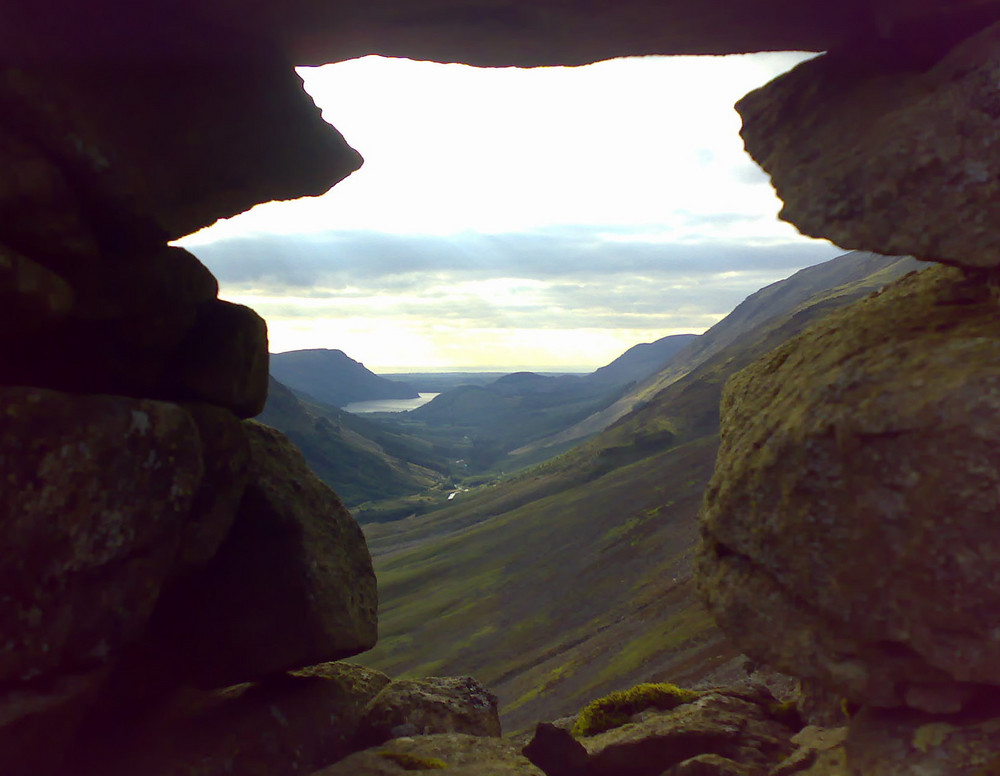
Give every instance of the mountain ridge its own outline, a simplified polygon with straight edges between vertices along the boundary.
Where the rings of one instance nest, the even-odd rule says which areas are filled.
[[[307,394],[318,401],[338,407],[342,407],[353,402],[386,399],[406,399],[417,398],[419,394],[414,387],[406,383],[387,379],[376,374],[341,350],[316,348],[270,354],[270,372],[281,382],[296,391]]]

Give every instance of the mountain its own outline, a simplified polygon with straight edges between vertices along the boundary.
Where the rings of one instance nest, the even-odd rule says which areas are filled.
[[[338,407],[342,407],[352,402],[385,399],[398,399],[417,398],[418,393],[411,385],[386,379],[375,374],[340,350],[308,349],[270,355],[270,371],[273,376],[294,390],[308,395],[321,402]]]
[[[713,469],[718,440],[720,393],[727,377],[832,310],[875,291],[915,266],[911,259],[849,255],[774,285],[705,334],[710,345],[690,357],[682,377],[662,377],[667,387],[651,393],[601,433],[555,459],[462,495],[447,507],[413,519],[365,528],[380,582],[380,642],[362,661],[393,674],[473,674],[499,694],[506,730],[571,712],[592,698],[643,681],[695,682],[730,668],[734,653],[694,596],[691,565],[702,493]]]
[[[404,437],[337,408],[307,403],[272,376],[266,406],[257,420],[281,431],[300,449],[314,473],[334,489],[348,508],[354,508],[366,502],[385,500],[427,491],[450,483],[446,461],[432,451],[428,443]]]
[[[537,457],[547,449],[556,451],[574,442],[579,442],[605,429],[657,393],[683,377],[703,362],[729,345],[741,336],[771,319],[788,313],[812,298],[840,287],[849,287],[854,283],[861,283],[866,287],[879,287],[908,271],[919,269],[923,264],[909,257],[888,257],[866,252],[850,252],[826,262],[803,269],[789,277],[761,289],[748,297],[720,322],[698,337],[691,339],[685,347],[673,355],[665,367],[652,374],[609,406],[568,428],[513,451],[514,455],[533,455]],[[840,300],[832,296],[826,304],[838,307]]]
[[[613,385],[622,385],[643,380],[660,371],[677,353],[697,339],[697,335],[685,334],[668,336],[650,343],[644,343],[634,346],[609,364],[588,375],[586,379],[592,382]]]
[[[470,447],[461,455],[472,471],[482,471],[494,467],[507,467],[506,456],[510,450],[528,445],[534,440],[557,433],[600,411],[617,400],[627,386],[661,369],[687,344],[696,339],[695,335],[678,335],[635,346],[607,365],[588,375],[544,375],[531,372],[518,372],[502,376],[485,385],[462,385],[444,392],[426,404],[400,416],[396,421],[410,432],[418,435],[432,430],[456,440],[468,441]]]

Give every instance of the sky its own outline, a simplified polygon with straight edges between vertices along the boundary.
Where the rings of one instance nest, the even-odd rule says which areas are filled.
[[[844,252],[825,242],[806,239],[775,216],[780,207],[766,176],[743,151],[734,101],[809,56],[781,53],[715,57],[648,57],[613,60],[579,68],[489,69],[373,57],[298,71],[323,114],[366,159],[362,168],[323,196],[262,205],[180,240],[220,278],[221,297],[253,307],[268,321],[271,352],[320,347],[340,349],[378,372],[459,367],[592,368],[608,363],[631,346],[673,334],[703,332],[756,289]]]

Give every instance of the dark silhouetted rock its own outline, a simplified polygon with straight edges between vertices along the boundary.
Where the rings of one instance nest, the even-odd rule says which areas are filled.
[[[827,238],[843,247],[936,260],[973,267],[1000,266],[1000,106],[995,87],[995,72],[1000,62],[1000,24],[946,51],[957,40],[945,29],[895,45],[873,40],[871,47],[849,48],[808,62],[740,100],[738,108],[744,119],[743,135],[747,149],[769,174],[784,205],[780,216],[808,235]]]
[[[268,380],[267,323],[250,308],[222,301],[212,301],[199,306],[197,321],[186,339],[180,346],[175,359],[169,367],[168,378],[173,389],[166,389],[180,399],[211,403],[228,408],[241,418],[253,417],[262,410],[266,401]]]
[[[40,329],[51,328],[67,318],[74,306],[74,291],[64,279],[13,250],[0,246],[0,320],[2,324],[2,339],[20,339]]]
[[[1000,552],[995,516],[1000,505],[1000,425],[1000,338],[995,304],[984,286],[968,280],[955,268],[936,267],[902,279],[883,292],[828,317],[729,379],[722,403],[722,443],[703,509],[704,544],[699,565],[700,584],[720,625],[742,651],[792,675],[811,679],[856,702],[954,712],[984,684],[1000,685],[1000,643],[991,612],[1000,610],[1000,588],[995,571]]]
[[[249,477],[250,457],[249,443],[240,420],[227,409],[205,404],[190,404],[184,406],[197,426],[204,462],[204,474],[191,506],[190,513],[182,528],[174,574],[185,574],[204,566],[215,554],[225,539],[233,523]]]
[[[548,776],[572,776],[585,773],[588,757],[586,749],[568,730],[546,722],[542,722],[537,725],[533,738],[523,749],[522,753]]]
[[[479,736],[501,736],[497,697],[471,677],[432,677],[421,679],[401,679],[392,682],[370,701],[366,708],[359,735],[359,744],[370,746],[401,736],[424,735],[436,733],[462,733]]]
[[[250,443],[251,459],[248,483],[234,524],[220,550],[204,569],[170,591],[155,615],[154,636],[176,682],[186,677],[205,688],[222,687],[357,654],[373,646],[376,639],[376,584],[367,547],[359,527],[333,492],[310,472],[301,455],[281,433],[253,421],[242,424]]]
[[[787,756],[794,748],[790,742],[793,731],[772,718],[763,696],[713,691],[667,712],[648,712],[632,723],[583,739],[590,756],[587,776],[657,776],[690,759],[705,755],[716,755],[747,767],[751,772],[765,770]]]
[[[212,692],[183,689],[124,735],[111,752],[111,761],[91,765],[90,771],[107,776],[178,776],[182,774],[265,774],[269,776],[292,776],[306,774],[337,761],[354,751],[354,739],[365,703],[390,681],[388,677],[378,671],[346,663],[328,663],[293,672],[278,674],[257,683],[243,684]]]

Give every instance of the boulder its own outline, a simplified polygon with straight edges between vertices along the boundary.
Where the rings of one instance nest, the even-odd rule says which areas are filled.
[[[1000,65],[1000,25],[994,25],[955,46],[955,33],[945,25],[921,37],[845,48],[805,63],[743,98],[736,106],[745,121],[742,133],[748,151],[769,174],[784,205],[780,216],[808,235],[826,238],[845,248],[916,257],[972,267],[1000,267],[1000,101],[995,88],[995,71]]]
[[[705,693],[702,697],[666,712],[651,712],[644,714],[636,721],[582,740],[590,756],[586,776],[658,776],[693,759],[709,755],[738,764],[750,773],[764,771],[788,755],[794,749],[789,740],[794,731],[774,719],[763,696],[719,690]],[[695,763],[687,766],[697,773]]]
[[[188,413],[175,405],[111,396],[75,396],[35,388],[5,387],[0,389],[0,460],[4,466],[5,486],[0,494],[0,552],[5,560],[0,577],[0,685],[0,753],[6,774],[36,774],[62,756],[68,739],[96,701],[114,660],[142,633],[175,560],[181,529],[202,476],[202,459],[197,430]]]
[[[152,14],[124,3],[103,12],[70,8],[47,18],[29,12],[16,22],[28,44],[46,52],[17,66],[0,68],[0,104],[17,134],[30,139],[70,180],[77,199],[87,203],[87,223],[103,255],[122,255],[153,248],[262,202],[322,193],[359,167],[362,159],[323,119],[288,61],[266,41],[231,30],[212,29],[172,10]],[[77,26],[68,28],[64,47],[54,43],[60,34],[30,36],[32,27],[45,27],[57,15],[59,27],[77,16]],[[75,263],[72,254],[62,253],[50,257],[57,272]],[[129,47],[127,76],[122,73],[122,46]]]
[[[169,396],[192,401],[207,402],[228,408],[241,418],[253,417],[262,411],[267,397],[269,359],[266,322],[249,307],[216,300],[199,306],[196,322],[185,340],[180,344],[167,370],[164,389]]]
[[[242,424],[251,449],[248,482],[233,525],[222,547],[202,570],[180,581],[163,596],[148,638],[157,646],[163,666],[155,670],[171,676],[175,684],[187,679],[206,689],[223,687],[356,654],[374,646],[377,633],[377,592],[370,557],[362,532],[332,490],[311,473],[298,450],[279,432],[252,421]]]
[[[755,776],[762,771],[748,766],[739,764],[730,759],[713,754],[703,754],[683,761],[664,772],[661,776]]]
[[[472,677],[431,677],[411,680],[403,679],[394,681],[382,690],[367,704],[359,734],[359,743],[369,746],[402,736],[423,735],[438,733],[460,733],[478,736],[501,736],[497,697]]]
[[[699,584],[718,622],[740,650],[785,672],[816,682],[855,702],[887,706],[905,705],[931,712],[954,712],[988,685],[1000,685],[1000,637],[993,614],[1000,609],[1000,538],[995,527],[1000,495],[1000,337],[995,304],[987,288],[952,268],[940,266],[907,276],[882,292],[833,314],[730,378],[723,397],[721,445],[713,478],[706,492],[702,516],[703,543],[698,564]]]
[[[22,138],[5,126],[0,132],[0,167],[5,173],[0,179],[0,241],[25,254],[44,257],[63,256],[81,262],[98,255],[98,248],[79,201],[62,171],[43,150],[30,140]]]
[[[396,738],[379,746],[356,753],[334,765],[317,772],[312,776],[395,776],[417,771],[442,771],[451,776],[544,776],[543,772],[533,765],[518,750],[517,746],[506,739],[458,733],[442,733],[438,734]]]
[[[57,670],[99,666],[140,632],[150,615],[175,556],[181,528],[201,479],[203,467],[197,431],[188,413],[173,404],[108,396],[73,396],[40,389],[0,387],[0,461],[5,462],[5,486],[0,497],[0,549],[4,558],[0,603],[0,629],[5,635],[0,652],[0,678],[4,682],[28,681]]]
[[[182,526],[173,574],[180,575],[190,573],[204,566],[215,554],[227,536],[234,521],[248,481],[250,464],[250,447],[241,422],[228,410],[208,404],[191,404],[184,406],[196,424],[204,461],[204,472],[202,481],[194,496],[188,518]]]
[[[1000,768],[1000,718],[996,704],[991,705],[957,717],[934,715],[896,709],[864,709],[851,720],[846,740],[846,758],[852,772],[869,776],[896,776],[900,774],[919,774],[923,776],[990,776]]]
[[[65,279],[11,249],[0,245],[0,317],[3,340],[17,340],[40,330],[50,329],[66,319],[73,309],[75,300],[73,290]]]
[[[99,737],[104,751],[90,751],[84,772],[112,776],[178,776],[182,774],[266,774],[270,776],[298,776],[334,763],[354,751],[354,740],[365,703],[390,681],[388,677],[378,671],[347,663],[327,663],[216,691],[181,690],[135,724],[121,723]]]

